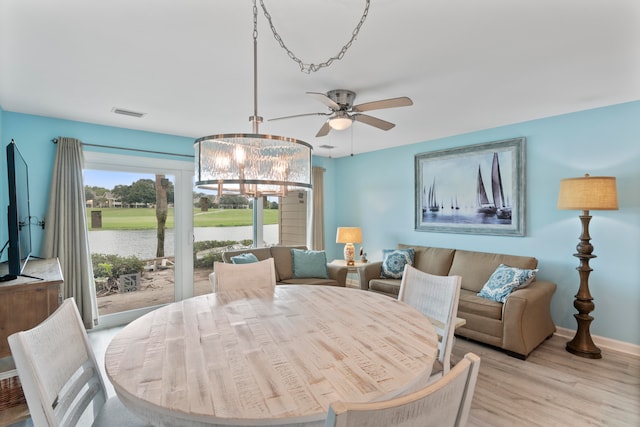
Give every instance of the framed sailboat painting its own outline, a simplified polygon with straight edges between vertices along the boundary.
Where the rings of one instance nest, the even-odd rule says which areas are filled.
[[[525,137],[511,139],[418,154],[415,157],[415,229],[420,231],[519,236],[524,236],[525,168]]]

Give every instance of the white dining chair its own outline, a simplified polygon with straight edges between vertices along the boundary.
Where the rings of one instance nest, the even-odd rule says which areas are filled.
[[[242,264],[236,264],[220,262],[214,262],[213,283],[212,282],[214,292],[237,289],[275,288],[276,283],[275,266],[273,258],[269,258],[264,260],[252,263]]]
[[[432,370],[430,381],[437,379],[448,372],[451,366],[451,355],[454,339],[455,322],[458,309],[461,281],[461,276],[438,276],[426,273],[406,264],[399,292],[398,299],[416,308],[430,319],[438,335],[438,355]]]
[[[335,402],[330,405],[324,427],[386,427],[400,425],[404,427],[447,427],[452,426],[459,427],[466,426],[479,370],[480,358],[472,353],[467,353],[463,359],[445,375],[429,385],[415,392],[385,401],[358,403]]]
[[[58,309],[40,324],[29,330],[12,334],[8,339],[11,351],[27,403],[34,427],[112,426],[144,426],[148,425],[127,410],[117,397],[108,398],[104,383],[87,335],[73,298],[67,298]]]

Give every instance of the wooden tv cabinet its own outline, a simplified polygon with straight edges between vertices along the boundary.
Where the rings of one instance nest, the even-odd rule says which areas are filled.
[[[35,279],[30,277],[20,276],[14,280],[0,283],[0,358],[10,356],[10,352],[7,337],[15,332],[29,329],[39,324],[58,308],[59,302],[59,289],[63,279],[58,259],[32,259],[28,261],[23,274],[39,278]]]
[[[59,305],[59,290],[63,280],[59,262],[57,258],[51,259],[32,259],[28,261],[23,274],[31,277],[21,276],[13,280],[5,282],[0,282],[0,376],[1,386],[5,387],[10,379],[17,375],[13,362],[7,338],[13,333],[31,328],[39,324],[57,309]],[[28,417],[28,410],[25,403],[13,403],[13,398],[6,401],[0,401],[0,426],[5,426]],[[0,274],[6,274],[6,264],[0,268]],[[0,396],[12,396],[16,393],[0,393]]]

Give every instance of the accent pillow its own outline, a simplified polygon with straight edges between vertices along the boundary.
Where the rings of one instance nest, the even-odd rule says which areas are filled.
[[[405,265],[413,266],[415,254],[414,248],[409,248],[405,249],[383,249],[383,257],[381,278],[401,279],[403,274]]]
[[[317,251],[298,249],[291,249],[293,266],[293,278],[328,278],[327,264],[325,251]]]
[[[500,264],[496,270],[492,274],[481,290],[477,295],[498,302],[504,303],[509,295],[516,289],[524,288],[531,283],[534,279],[538,269],[529,270],[525,269],[521,269]]]
[[[258,260],[256,256],[252,253],[244,253],[231,257],[230,259],[233,264],[246,264],[258,262]]]

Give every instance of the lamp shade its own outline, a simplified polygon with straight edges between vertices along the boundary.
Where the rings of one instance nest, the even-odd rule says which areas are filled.
[[[196,140],[194,146],[196,163],[195,168],[196,187],[217,190],[219,197],[223,194],[241,194],[255,197],[263,195],[285,195],[289,191],[296,189],[311,189],[311,147],[308,143],[292,138],[261,134],[241,134],[226,134],[207,136]]]
[[[338,227],[337,232],[336,243],[362,243],[362,232],[360,227]]]
[[[562,179],[560,183],[560,189],[558,199],[558,209],[573,210],[618,210],[618,205],[616,183],[616,178],[607,176],[593,177],[587,174],[583,177]]]

